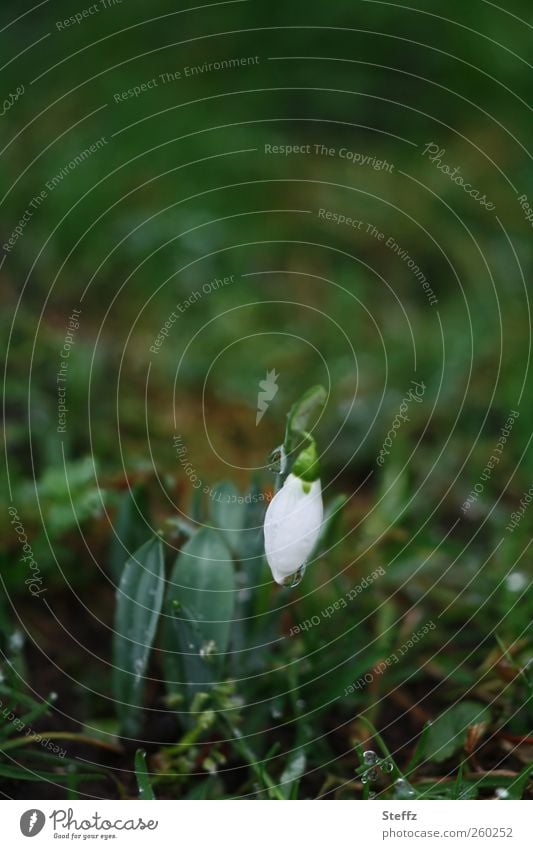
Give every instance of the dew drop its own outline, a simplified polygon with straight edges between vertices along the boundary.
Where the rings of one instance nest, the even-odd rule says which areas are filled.
[[[217,645],[214,640],[207,640],[207,642],[203,643],[200,647],[199,653],[200,657],[210,658],[217,650]]]
[[[141,679],[144,669],[144,663],[142,658],[136,658],[133,665],[135,677],[137,681]]]
[[[283,445],[280,445],[272,451],[269,457],[268,466],[270,472],[283,475],[285,472],[287,464],[287,456]]]
[[[371,767],[362,774],[361,779],[362,784],[366,784],[378,781],[379,775],[378,769],[374,767]]]
[[[284,587],[293,588],[297,587],[300,583],[305,573],[306,565],[305,563],[303,566],[291,575],[284,579],[283,584]]]
[[[373,765],[377,763],[378,759],[377,754],[372,750],[364,751],[363,756],[364,763],[367,765]]]
[[[394,768],[394,765],[391,761],[387,760],[383,760],[381,764],[380,763],[380,767],[383,773],[389,773],[393,772]]]
[[[18,653],[22,648],[24,644],[24,636],[22,631],[18,630],[13,631],[9,638],[8,645],[9,643],[9,650],[14,653]]]
[[[217,648],[214,640],[210,640],[202,644],[200,648],[199,653],[202,658],[207,658],[214,654]]]
[[[514,592],[518,593],[528,584],[528,580],[526,576],[522,573],[518,571],[515,571],[506,576],[505,580],[507,588],[510,592]]]
[[[402,778],[398,778],[395,783],[395,799],[407,799],[415,797],[416,793],[413,787],[407,780]]]

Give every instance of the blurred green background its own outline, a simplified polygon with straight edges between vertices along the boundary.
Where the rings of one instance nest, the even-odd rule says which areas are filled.
[[[314,566],[287,605],[286,615],[299,622],[381,564],[387,571],[377,588],[361,598],[356,632],[360,644],[377,639],[381,658],[416,624],[439,618],[440,624],[393,679],[383,677],[376,693],[350,696],[311,722],[311,734],[324,734],[315,766],[342,755],[345,741],[327,730],[384,698],[371,720],[393,724],[403,704],[387,692],[402,684],[413,704],[427,698],[426,719],[479,685],[478,698],[500,692],[493,721],[513,717],[509,733],[527,738],[530,713],[521,712],[530,684],[520,677],[531,653],[530,546],[533,512],[526,512],[513,533],[505,529],[532,481],[529,281],[532,255],[531,227],[517,198],[532,197],[531,138],[531,7],[522,0],[503,10],[486,1],[420,4],[420,9],[380,2],[287,3],[231,2],[190,10],[157,0],[148,6],[124,0],[65,25],[83,6],[53,1],[24,16],[19,2],[2,3],[3,97],[25,87],[2,120],[0,242],[5,246],[36,195],[46,194],[10,250],[2,249],[0,322],[6,343],[2,543],[4,657],[15,628],[26,633],[26,673],[37,694],[58,690],[67,714],[80,723],[110,720],[106,665],[115,587],[109,556],[121,496],[130,485],[144,486],[155,530],[177,516],[195,519],[194,489],[175,451],[174,437],[180,434],[197,477],[208,487],[228,478],[244,493],[255,476],[265,491],[272,487],[267,456],[282,439],[286,410],[308,386],[321,382],[330,393],[318,430],[326,495],[347,494],[343,531],[333,549]],[[338,700],[346,683],[328,682],[326,670],[341,664],[351,681],[352,615],[349,611],[303,637],[296,654],[316,651],[325,669],[323,702]],[[13,502],[19,512],[44,578],[53,615],[37,606],[21,582],[20,550],[6,509]],[[70,314],[81,309],[68,359],[66,431],[58,433],[58,375]],[[382,468],[375,461],[413,379],[426,385],[422,403],[412,403]],[[441,150],[440,159],[495,205],[486,210],[423,153],[429,143]],[[279,390],[259,425],[255,425],[258,384],[272,368],[279,373]],[[471,506],[462,507],[483,473],[512,411],[519,412],[503,450]],[[488,684],[482,671],[492,652],[503,652],[497,663],[517,663],[510,690],[493,663]],[[339,153],[343,149],[389,164],[389,169],[354,163]],[[265,145],[309,145],[311,153],[266,153]],[[186,69],[244,57],[246,64],[192,73]],[[288,672],[272,679],[271,700],[284,699]],[[321,208],[362,222],[360,228],[323,219]],[[408,263],[411,257],[437,298],[433,305]],[[487,763],[504,763],[507,749],[492,741]],[[173,310],[179,314],[156,352],[150,350]],[[256,661],[261,670],[284,661],[275,654]],[[406,737],[396,728],[391,737],[400,751]],[[244,698],[265,698],[263,682]],[[69,165],[100,138],[98,149]],[[337,641],[325,659],[322,646]],[[82,671],[87,691],[75,685]],[[392,238],[404,255],[386,246]],[[315,154],[315,144],[334,152]]]

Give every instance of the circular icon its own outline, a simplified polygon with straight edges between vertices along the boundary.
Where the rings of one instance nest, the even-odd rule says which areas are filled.
[[[46,818],[44,813],[37,809],[30,809],[22,814],[20,821],[20,828],[23,835],[27,837],[33,837],[40,833],[45,824]]]

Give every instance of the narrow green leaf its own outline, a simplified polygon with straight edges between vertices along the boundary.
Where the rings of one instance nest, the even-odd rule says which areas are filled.
[[[102,780],[102,773],[71,773],[45,772],[22,767],[11,767],[0,764],[0,777],[16,780],[38,781],[42,781],[54,783],[70,783],[71,776],[75,775],[78,783],[82,781],[97,780]]]
[[[149,506],[146,488],[142,483],[123,493],[121,497],[110,545],[109,560],[112,576],[117,584],[120,580],[124,567],[129,556],[140,548],[150,535]]]
[[[214,529],[204,528],[188,541],[178,556],[173,570],[165,604],[166,615],[164,633],[165,661],[165,675],[169,692],[185,691],[189,703],[197,692],[207,691],[220,674],[222,665],[229,641],[235,602],[235,577],[231,555],[221,536]]]
[[[245,506],[244,525],[240,547],[239,554],[241,568],[239,576],[239,587],[242,592],[239,597],[239,610],[238,617],[244,620],[240,623],[242,636],[241,647],[245,645],[245,638],[251,624],[246,620],[253,615],[259,600],[258,588],[260,584],[265,563],[264,554],[264,519],[267,506],[267,500],[257,481],[253,481]]]
[[[318,552],[323,551],[331,547],[335,542],[339,534],[341,518],[343,510],[349,499],[347,495],[341,494],[332,499],[325,507],[324,516],[319,538],[310,559],[312,559],[317,556]]]
[[[265,513],[268,503],[266,497],[256,480],[252,482],[250,491],[245,498],[243,542],[240,549],[241,559],[246,561],[252,559],[257,562],[261,560],[264,550],[264,542],[263,529]],[[249,564],[253,569],[252,564],[245,563],[245,571],[248,571]]]
[[[512,800],[521,800],[525,791],[528,782],[533,778],[533,765],[530,763],[524,767],[518,775],[511,781],[507,787],[508,793],[509,794],[508,798]]]
[[[420,763],[423,759],[427,736],[431,727],[431,722],[426,722],[423,728],[411,758],[404,772],[406,778],[410,777]]]
[[[288,800],[293,796],[293,792],[297,787],[299,781],[305,771],[306,765],[306,755],[304,749],[296,749],[291,755],[280,777],[280,782],[282,791]]]
[[[154,800],[156,799],[149,776],[146,761],[146,752],[141,749],[137,749],[135,757],[135,770],[139,791],[139,799],[147,800]]]
[[[327,391],[320,385],[316,385],[305,392],[292,407],[288,415],[288,428],[290,432],[298,434],[309,429],[309,425],[312,419],[317,416],[324,406],[327,398]]]
[[[5,685],[0,685],[0,695],[6,695],[10,700],[11,698],[13,704],[19,703],[28,707],[33,710],[38,708],[42,703],[37,701],[32,697],[13,688]]]
[[[139,730],[144,689],[144,677],[162,605],[164,586],[164,567],[162,541],[156,537],[147,542],[126,562],[117,593],[117,606],[115,620],[115,632],[113,644],[113,691],[116,702],[116,707],[123,734],[134,736]]]
[[[49,694],[49,701],[46,701],[39,705],[37,705],[29,711],[20,717],[20,721],[26,726],[31,726],[36,719],[44,715],[49,713],[52,704],[55,698],[54,694]]]
[[[381,473],[378,497],[375,508],[366,523],[366,532],[371,536],[378,536],[386,530],[401,523],[406,515],[406,506],[409,502],[408,493],[408,474],[399,461],[387,464]],[[396,453],[399,453],[400,445],[398,444]]]
[[[244,526],[246,506],[244,498],[232,482],[223,482],[216,485],[210,502],[210,513],[215,526],[223,536],[231,551],[239,553],[242,542],[242,531]]]

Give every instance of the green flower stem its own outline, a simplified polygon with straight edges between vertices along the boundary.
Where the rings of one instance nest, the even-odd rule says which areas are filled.
[[[309,443],[298,455],[292,467],[292,473],[306,483],[312,483],[320,477],[320,472],[318,456],[315,440],[308,434],[304,434]]]

